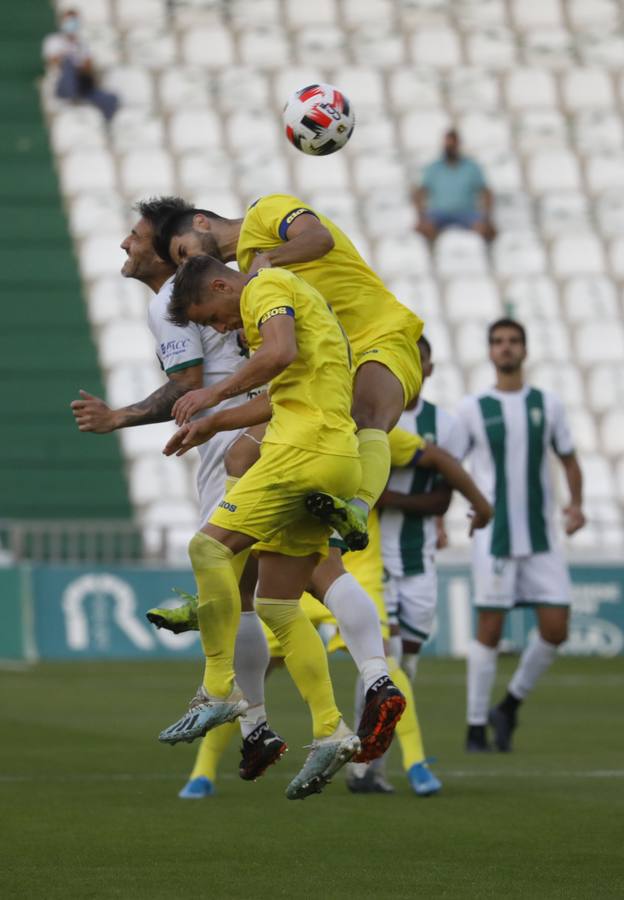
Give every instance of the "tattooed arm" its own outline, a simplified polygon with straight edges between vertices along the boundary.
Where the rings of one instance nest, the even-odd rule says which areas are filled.
[[[103,400],[80,390],[81,399],[71,402],[71,408],[80,431],[103,434],[122,428],[168,421],[172,418],[172,409],[177,400],[187,392],[201,387],[203,379],[203,364],[197,364],[168,375],[167,382],[142,401],[116,410],[111,409]]]

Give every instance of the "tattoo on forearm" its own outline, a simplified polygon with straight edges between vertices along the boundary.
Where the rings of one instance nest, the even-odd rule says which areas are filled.
[[[146,424],[151,424],[169,421],[172,417],[171,412],[176,401],[192,388],[180,382],[170,380],[155,391],[144,400],[129,406],[120,411],[123,419],[118,427],[128,427]]]

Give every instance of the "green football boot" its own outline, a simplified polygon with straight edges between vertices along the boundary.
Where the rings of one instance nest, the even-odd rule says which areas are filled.
[[[309,513],[323,522],[331,526],[345,542],[349,550],[354,551],[362,550],[367,547],[369,539],[367,527],[368,515],[364,508],[352,501],[347,501],[324,492],[316,492],[306,495],[306,507]]]
[[[146,618],[159,629],[163,628],[177,634],[199,629],[197,613],[198,597],[176,588],[172,589],[185,601],[182,605],[172,608],[153,608],[147,611]]]

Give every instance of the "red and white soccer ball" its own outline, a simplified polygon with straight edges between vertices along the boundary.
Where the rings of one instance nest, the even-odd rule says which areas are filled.
[[[355,118],[351,104],[342,92],[332,85],[324,84],[312,84],[297,91],[288,99],[283,112],[283,119],[287,138],[298,150],[311,155],[328,155],[342,148],[350,138],[355,124]]]

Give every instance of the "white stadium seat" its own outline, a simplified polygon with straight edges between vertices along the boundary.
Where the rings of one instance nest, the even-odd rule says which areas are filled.
[[[288,183],[288,169],[284,156],[278,156],[269,148],[260,154],[256,151],[252,151],[249,156],[239,155],[236,164],[238,192],[244,197],[247,203],[252,202],[264,194],[276,193],[284,191],[284,185]]]
[[[512,20],[517,28],[524,31],[536,28],[559,27],[562,23],[562,13],[560,0],[512,0],[511,5]]]
[[[624,190],[617,191],[607,190],[596,201],[595,209],[598,222],[601,230],[604,235],[610,237],[624,233]]]
[[[516,155],[508,150],[482,147],[474,154],[484,168],[488,185],[495,194],[518,192],[522,187],[522,176]]]
[[[438,404],[444,409],[451,410],[455,408],[465,391],[464,381],[460,369],[451,362],[439,362],[438,349],[436,344],[432,343],[433,358],[435,365],[435,377],[431,382],[427,383],[424,392],[425,397]]]
[[[248,196],[245,202],[241,201],[239,195],[227,189],[223,186],[218,189],[209,188],[198,186],[194,197],[194,201],[197,207],[215,211],[227,218],[237,218],[244,215],[246,204],[258,198],[258,194],[252,197]]]
[[[597,452],[598,447],[598,436],[595,422],[593,416],[585,408],[567,408],[567,414],[571,432],[573,436],[575,450],[581,454]]]
[[[533,362],[551,361],[566,362],[570,360],[570,343],[568,333],[564,323],[554,319],[534,320],[526,321],[527,333],[527,341],[530,348],[530,357]]]
[[[624,38],[621,28],[613,30],[593,30],[577,34],[577,40],[579,55],[582,62],[591,66],[597,66],[617,72],[621,71],[622,63],[624,59]]]
[[[606,28],[612,28],[620,23],[621,10],[617,0],[567,0],[567,13],[574,28],[583,31],[589,28],[594,28],[598,26]]]
[[[133,364],[143,361],[154,361],[154,340],[145,322],[135,321],[126,321],[122,319],[109,323],[103,327],[99,336],[99,354],[102,365],[108,370],[124,363]]]
[[[244,29],[239,36],[239,46],[241,61],[247,66],[256,67],[263,70],[268,69],[278,69],[290,62],[291,58],[291,50],[286,32],[280,26],[268,26],[264,27],[258,26],[253,29]]]
[[[541,229],[545,237],[550,238],[563,233],[589,230],[591,226],[589,217],[590,213],[586,195],[578,191],[567,191],[542,194],[538,202],[538,217]]]
[[[245,110],[253,113],[268,106],[270,102],[270,96],[267,75],[251,67],[233,66],[225,69],[216,75],[216,93],[220,109],[225,112],[232,113],[240,113]],[[287,94],[284,94],[283,101],[285,102]]]
[[[444,131],[451,125],[450,116],[441,110],[407,112],[402,118],[399,126],[403,145],[407,151],[422,154],[423,162],[426,157],[439,152]],[[430,157],[427,161],[431,161]]]
[[[473,111],[494,113],[499,107],[500,101],[500,94],[498,82],[487,70],[473,67],[454,68],[448,75],[447,84],[449,103],[454,112],[459,113]]]
[[[613,282],[605,276],[578,276],[569,280],[564,287],[563,296],[563,306],[566,318],[571,322],[606,319],[616,319],[618,315],[617,296]]]
[[[386,102],[384,86],[380,73],[367,67],[346,66],[335,70],[335,83],[339,85],[353,105],[355,110],[363,110],[370,107],[376,110],[382,109]]]
[[[130,467],[129,476],[129,483],[131,498],[133,503],[140,506],[167,498],[179,500],[192,498],[194,489],[186,466],[172,465],[172,461],[167,459],[160,454],[150,454],[135,460]]]
[[[543,247],[536,234],[530,231],[505,232],[497,238],[494,246],[493,255],[496,269],[499,276],[504,277],[523,276],[541,274],[545,268],[546,261]]]
[[[469,32],[466,38],[467,51],[469,62],[473,65],[494,70],[510,69],[515,66],[517,59],[517,52],[515,39],[512,31],[503,27],[480,27]]]
[[[503,294],[503,300],[513,316],[522,321],[529,318],[540,319],[555,319],[560,316],[560,312],[555,284],[550,277],[543,275],[534,277],[520,277],[512,278],[506,282]]]
[[[240,30],[267,24],[275,25],[280,23],[282,18],[282,12],[279,0],[228,0],[228,17],[235,29]]]
[[[122,105],[133,107],[152,107],[154,100],[154,87],[152,74],[137,66],[119,66],[107,70],[103,82],[103,87],[119,95]]]
[[[116,366],[109,371],[106,378],[106,400],[114,408],[120,408],[136,402],[138,398],[146,397],[163,385],[163,378],[154,364],[130,362]]]
[[[621,150],[608,154],[597,154],[589,157],[586,162],[587,182],[592,193],[596,194],[601,192],[624,188],[624,160]]]
[[[556,85],[551,73],[544,70],[532,68],[520,68],[510,73],[506,79],[505,92],[507,103],[511,110],[535,109],[542,107],[555,107],[557,103]]]
[[[457,354],[453,361],[461,363],[465,370],[469,370],[483,362],[487,345],[485,329],[482,322],[466,321],[459,324],[455,330],[455,343]]]
[[[363,204],[364,221],[368,235],[375,239],[387,237],[394,237],[399,240],[414,229],[416,216],[415,210],[412,204],[405,200],[400,200],[388,190],[375,190],[366,197]]]
[[[388,76],[389,96],[394,109],[400,112],[413,110],[415,107],[419,109],[428,108],[437,108],[441,106],[440,78],[438,73],[432,68],[421,68],[398,66]]]
[[[62,191],[66,194],[73,195],[84,191],[95,190],[115,190],[115,171],[112,159],[109,153],[103,150],[80,150],[68,153],[59,160]]]
[[[359,28],[350,35],[351,50],[356,63],[360,65],[367,65],[377,68],[388,69],[402,63],[404,58],[404,44],[402,35],[386,25],[380,23]],[[319,36],[322,42],[320,48],[320,52],[331,53],[331,59],[339,63],[343,62],[334,48],[325,44],[325,29],[319,29]],[[340,30],[336,28],[337,34],[341,34]]]
[[[189,27],[184,33],[181,39],[181,58],[186,65],[220,71],[225,67],[234,64],[234,47],[231,33],[227,28],[214,24],[209,27]]]
[[[426,335],[431,344],[434,349],[434,356],[437,362],[444,363],[455,362],[449,330],[444,320],[431,317],[426,324]]]
[[[64,106],[52,120],[50,128],[50,137],[52,146],[56,154],[62,155],[71,151],[88,150],[94,149],[99,150],[105,147],[105,135],[101,112],[93,107],[85,106]]]
[[[175,34],[169,29],[152,25],[143,24],[126,32],[125,41],[127,56],[135,65],[139,65],[149,70],[164,70],[173,66],[176,62],[177,48]]]
[[[470,367],[467,384],[467,392],[474,394],[479,393],[493,386],[495,377],[493,368],[489,361],[484,361]]]
[[[624,130],[621,116],[613,111],[605,110],[582,110],[573,117],[572,127],[576,148],[582,153],[586,154],[616,151],[620,151],[624,145]]]
[[[363,24],[377,24],[381,22],[390,22],[392,19],[394,4],[389,0],[366,0],[366,3],[361,0],[345,0],[342,4],[342,13],[346,25],[351,28],[357,27]]]
[[[560,362],[556,364],[546,361],[532,367],[530,373],[530,380],[541,388],[557,395],[568,409],[582,405],[584,401],[584,395],[583,382],[576,365],[570,363]],[[532,349],[529,345],[529,361],[531,358]]]
[[[59,10],[70,8],[75,10],[79,13],[82,24],[87,27],[100,26],[110,24],[112,17],[112,10],[111,6],[112,0],[76,0],[72,0],[71,7],[64,3],[57,2],[56,4]]]
[[[115,273],[92,281],[88,286],[87,293],[88,310],[90,323],[97,327],[118,320],[139,320],[144,324],[147,305],[152,295],[150,290],[135,279],[119,278],[119,270],[125,254],[120,250],[119,266]],[[135,393],[134,398],[147,395],[159,385],[157,384],[148,391]],[[158,375],[154,358],[148,368]],[[111,400],[115,406],[127,405],[126,401],[118,403]]]
[[[321,189],[306,196],[311,206],[314,210],[327,216],[341,228],[348,233],[358,226],[358,210],[356,200],[352,190],[325,190]],[[384,197],[387,192],[383,192]]]
[[[581,365],[589,365],[604,362],[621,362],[624,357],[624,328],[619,320],[597,321],[583,323],[576,328],[575,339],[576,357]]]
[[[559,110],[551,109],[527,109],[516,114],[514,140],[517,149],[524,153],[529,153],[539,150],[565,147],[567,142],[567,132],[566,121]]]
[[[530,230],[534,223],[533,206],[530,198],[525,191],[496,193],[494,215],[497,226],[501,231],[514,230]]]
[[[574,41],[570,32],[562,28],[536,28],[526,32],[523,40],[524,48],[524,59],[529,66],[544,67],[556,70],[568,68],[574,64],[576,50]]]
[[[602,421],[600,431],[600,447],[607,455],[612,456],[620,455],[624,454],[624,413],[620,410],[615,409],[607,412]]]
[[[507,24],[507,5],[505,0],[458,0],[453,6],[453,11],[463,28],[471,28],[477,26],[503,26]],[[449,5],[446,0],[442,0],[441,4],[446,11]]]
[[[395,153],[373,156],[365,155],[355,160],[352,166],[353,175],[358,191],[363,194],[385,188],[399,189],[406,184],[406,173],[402,158]]]
[[[319,62],[319,66],[285,66],[271,75],[273,86],[272,94],[277,101],[279,110],[283,108],[288,98],[296,91],[308,85],[319,83],[332,83],[328,73]],[[235,104],[232,111],[236,111]],[[352,96],[348,94],[350,101]],[[263,74],[263,78],[268,77]]]
[[[497,287],[491,278],[470,276],[453,279],[447,284],[445,305],[448,319],[454,322],[473,318],[492,321],[502,315],[503,311]]]
[[[416,234],[408,234],[400,242],[393,238],[380,241],[377,245],[375,256],[378,270],[384,279],[415,275],[420,276],[428,274],[429,270],[429,253],[424,238]]]
[[[327,189],[334,187],[344,189],[349,185],[348,166],[344,155],[339,153],[326,157],[317,157],[309,156],[299,153],[293,149],[293,168],[299,187],[300,193],[307,194],[315,190]]]
[[[198,150],[208,153],[223,146],[223,141],[219,116],[212,111],[202,108],[191,108],[187,107],[175,113],[170,117],[168,125],[169,142],[175,153]],[[253,120],[249,123],[253,128]]]
[[[161,194],[170,194],[175,192],[175,178],[171,155],[163,150],[155,150],[149,151],[142,150],[128,152],[122,157],[120,166],[123,190],[126,196],[134,200],[144,194],[156,195]]]
[[[436,28],[429,28],[423,27],[409,38],[411,58],[413,63],[418,66],[431,66],[435,68],[452,69],[461,64],[461,48],[457,33],[453,29],[440,27]]]
[[[344,31],[337,26],[319,25],[309,25],[296,32],[294,40],[294,56],[296,60],[305,63],[310,59],[323,55],[331,59],[334,64],[345,64],[348,60],[347,41]],[[356,58],[358,62],[365,54],[363,50]]]
[[[603,455],[595,454],[586,454],[580,459],[583,473],[584,493],[588,500],[595,499],[612,500],[614,493],[615,486],[611,468],[607,460]]]
[[[596,364],[590,371],[588,378],[588,397],[591,408],[597,413],[602,413],[615,408],[624,406],[624,370],[621,365],[621,361],[610,363],[602,363],[597,357]],[[599,353],[595,355],[599,357]]]
[[[357,139],[349,144],[347,152],[351,154],[356,154],[360,157],[367,156],[373,158],[380,155],[396,155],[397,151],[396,133],[393,119],[385,115],[370,116],[365,114],[356,118]],[[373,185],[368,185],[369,190]]]
[[[483,148],[490,152],[501,151],[509,151],[511,143],[510,130],[508,122],[498,114],[491,113],[487,114],[479,112],[471,112],[460,117],[459,130],[468,153],[476,152]]]
[[[532,154],[528,163],[528,171],[529,185],[534,192],[539,193],[550,191],[578,190],[581,184],[579,166],[575,155],[568,151],[563,150],[542,150]]]
[[[195,191],[212,189],[221,190],[226,189],[231,190],[234,182],[233,167],[230,159],[221,151],[212,151],[208,153],[199,150],[183,154],[178,160],[178,171],[180,187],[183,194],[189,193],[194,195]]]
[[[603,272],[605,265],[603,249],[601,243],[592,232],[559,236],[553,243],[552,250],[552,264],[554,273],[559,277],[566,277],[576,275],[584,275],[599,274]]]
[[[484,242],[480,236],[473,232],[451,228],[444,231],[436,240],[434,252],[437,270],[442,277],[477,275],[485,274],[487,267]]]
[[[571,113],[587,109],[600,109],[613,107],[614,101],[613,92],[611,82],[606,72],[597,68],[577,68],[563,74],[562,85],[562,95],[564,104]]]
[[[440,318],[442,314],[442,308],[437,283],[430,277],[414,277],[406,275],[400,275],[386,280],[386,285],[399,301],[425,321],[425,333],[428,329],[427,324],[431,318]]]
[[[313,25],[324,26],[337,24],[337,17],[336,0],[315,0],[315,4],[303,4],[298,0],[286,0],[286,13],[289,25],[291,29],[299,29],[308,25]]]
[[[197,66],[178,66],[161,72],[158,83],[160,103],[166,112],[174,112],[189,105],[196,107],[208,106],[209,100],[209,76],[205,69]]]
[[[624,237],[617,237],[611,241],[609,252],[610,263],[611,269],[616,278],[620,279],[624,279]]]
[[[165,8],[161,0],[132,0],[132,2],[116,3],[116,18],[118,26],[123,30],[134,25],[139,25],[149,22],[153,24],[159,23],[163,21],[165,17]]]
[[[165,130],[162,118],[144,109],[122,108],[115,114],[110,127],[110,135],[116,153],[121,153],[132,150],[144,149],[162,149],[165,143]]]
[[[120,248],[120,239],[119,232],[93,235],[84,239],[80,247],[79,264],[83,278],[87,280],[99,278],[103,276],[118,274],[125,259],[125,254]]]
[[[118,234],[118,244],[125,236],[128,225],[126,219],[126,212],[118,194],[109,191],[85,192],[76,194],[69,205],[69,221],[72,235],[76,240],[104,232]]]

